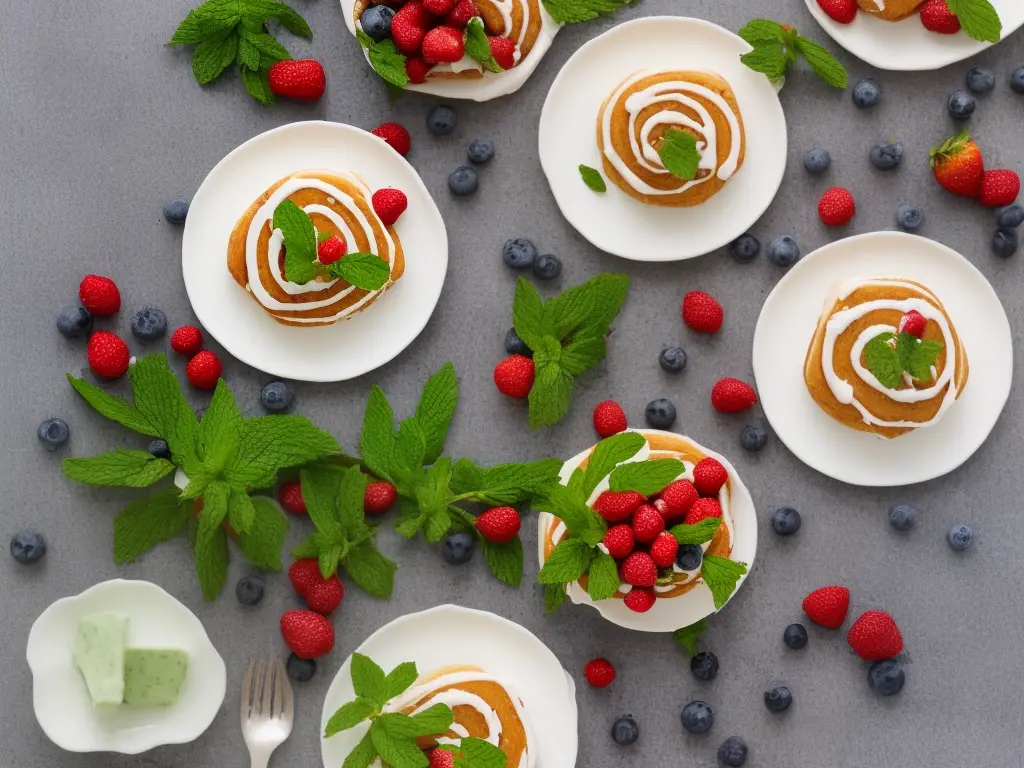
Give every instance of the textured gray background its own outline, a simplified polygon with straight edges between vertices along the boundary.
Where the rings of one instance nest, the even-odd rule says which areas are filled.
[[[709,685],[695,680],[669,638],[622,631],[582,607],[544,618],[531,556],[520,591],[498,586],[478,560],[465,568],[446,567],[437,550],[384,533],[381,544],[401,565],[394,597],[378,603],[352,589],[336,621],[339,642],[312,682],[297,686],[297,726],[273,764],[306,768],[319,766],[318,724],[323,695],[341,662],[372,630],[399,615],[448,601],[497,611],[537,632],[581,683],[583,662],[600,654],[615,660],[621,677],[608,691],[580,690],[580,767],[714,765],[718,742],[740,733],[751,747],[750,766],[1015,766],[1021,763],[1024,612],[1020,611],[1022,399],[1018,386],[991,438],[966,465],[944,479],[907,489],[867,490],[844,486],[805,468],[775,440],[759,457],[744,456],[737,439],[746,418],[717,415],[706,403],[711,384],[723,374],[750,378],[749,348],[760,304],[782,273],[765,259],[740,267],[723,252],[679,264],[640,266],[598,253],[562,221],[536,159],[536,126],[547,86],[575,48],[623,18],[668,12],[708,18],[734,30],[753,14],[776,17],[826,41],[799,0],[646,0],[620,17],[564,30],[524,90],[497,102],[459,105],[459,129],[447,139],[432,139],[423,126],[430,98],[410,96],[391,106],[365,64],[333,0],[294,0],[317,34],[311,44],[280,34],[295,55],[319,57],[328,72],[328,95],[315,106],[284,104],[266,110],[248,99],[233,74],[206,90],[192,82],[186,55],[161,47],[192,2],[39,0],[5,5],[0,41],[0,217],[5,268],[0,315],[2,538],[29,524],[47,534],[51,552],[39,567],[23,568],[0,556],[0,765],[24,768],[247,766],[236,711],[240,675],[248,656],[283,650],[276,627],[280,612],[297,604],[284,576],[269,577],[265,603],[245,610],[228,591],[214,606],[201,601],[184,541],[163,546],[134,566],[118,569],[111,562],[111,519],[132,494],[76,488],[58,473],[61,455],[88,455],[132,438],[75,399],[62,374],[85,366],[84,344],[67,343],[52,326],[55,309],[74,300],[80,276],[91,271],[114,276],[125,299],[121,316],[98,324],[128,335],[129,314],[148,303],[164,308],[174,326],[192,320],[178,265],[180,231],[162,220],[161,201],[174,194],[191,195],[221,156],[258,132],[292,121],[320,117],[370,128],[387,119],[401,120],[414,134],[411,159],[436,197],[449,229],[452,256],[441,302],[420,339],[393,363],[358,380],[336,385],[297,385],[298,408],[354,447],[367,390],[377,381],[406,415],[427,375],[450,358],[461,376],[463,395],[448,442],[449,452],[486,462],[570,455],[591,443],[590,407],[607,396],[619,399],[635,424],[652,398],[667,395],[678,405],[680,430],[732,456],[754,494],[762,524],[758,566],[740,594],[714,622],[707,643],[721,657],[721,675]],[[46,739],[34,720],[24,646],[32,620],[52,601],[116,575],[154,580],[195,610],[228,663],[229,689],[223,712],[200,740],[136,757],[65,754]],[[1018,260],[1002,262],[989,255],[990,213],[939,191],[927,172],[927,149],[955,130],[943,106],[970,64],[919,74],[880,73],[843,53],[852,78],[876,75],[885,91],[882,107],[865,113],[806,73],[794,77],[781,95],[790,126],[789,168],[779,198],[753,230],[763,240],[793,232],[805,253],[844,234],[891,228],[897,204],[913,200],[927,210],[926,234],[964,253],[994,284],[1016,329],[1023,323]],[[579,382],[571,414],[556,428],[531,434],[522,407],[500,396],[489,381],[509,322],[514,275],[500,264],[500,245],[511,236],[527,236],[564,259],[563,286],[605,270],[624,270],[634,281],[602,368]],[[853,613],[877,607],[892,611],[905,634],[910,679],[901,697],[878,701],[866,688],[865,665],[849,654],[842,634],[811,629],[811,645],[799,654],[785,650],[780,637],[809,588],[838,581],[853,589]],[[977,59],[1000,77],[971,122],[991,165],[1018,165],[1024,155],[1024,98],[1008,91],[1005,76],[1024,61],[1024,37],[1018,35]],[[493,137],[498,151],[474,199],[452,200],[444,181],[477,136]],[[726,305],[726,327],[711,340],[688,334],[678,319],[679,298],[692,287],[710,290]],[[832,183],[843,183],[857,195],[859,215],[847,230],[826,231],[813,212],[818,194]],[[689,738],[679,729],[679,708],[694,697],[709,700],[718,716],[711,735]],[[263,375],[226,358],[224,372],[244,408],[256,413]],[[67,418],[74,433],[67,451],[48,455],[33,437],[37,423],[53,414]],[[883,175],[868,165],[868,147],[892,136],[905,142],[908,154],[899,172]],[[802,532],[788,541],[775,538],[766,524],[774,507],[792,503],[805,514]],[[638,717],[643,735],[628,752],[616,747],[607,735],[613,718],[627,711]],[[771,716],[760,701],[765,685],[783,679],[795,692],[795,705],[783,716]],[[890,503],[910,500],[923,510],[917,529],[895,535],[885,519]],[[834,170],[821,180],[805,175],[799,158],[816,144],[833,150]],[[669,378],[656,366],[659,350],[681,342],[691,357],[685,374]],[[975,525],[976,543],[966,554],[954,554],[943,540],[948,525],[963,519]],[[535,537],[532,517],[523,536],[531,554]],[[236,562],[230,583],[246,571]]]

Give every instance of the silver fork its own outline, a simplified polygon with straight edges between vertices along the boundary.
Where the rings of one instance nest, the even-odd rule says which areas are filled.
[[[249,750],[252,768],[267,768],[272,752],[289,737],[293,727],[294,705],[292,690],[284,665],[278,660],[261,659],[250,662],[246,670],[242,685],[240,719],[244,740]]]

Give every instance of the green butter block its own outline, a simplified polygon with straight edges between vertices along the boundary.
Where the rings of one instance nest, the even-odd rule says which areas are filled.
[[[118,705],[122,703],[125,687],[124,676],[126,617],[118,614],[94,614],[81,619],[77,630],[73,652],[73,660],[83,676],[93,703],[97,705]]]
[[[173,649],[151,649],[127,648],[124,654],[124,683],[123,700],[126,704],[138,706],[168,706],[175,702],[188,673],[188,655],[184,651]]]

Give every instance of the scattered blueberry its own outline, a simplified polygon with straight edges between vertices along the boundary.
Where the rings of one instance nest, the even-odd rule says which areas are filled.
[[[1016,69],[1011,75],[1010,80],[1010,86],[1013,91],[1019,94],[1024,94],[1024,67]]]
[[[363,12],[359,18],[361,28],[369,37],[376,41],[384,40],[390,36],[392,21],[395,14],[395,10],[385,5],[370,5]]]
[[[493,142],[485,139],[475,139],[470,143],[467,153],[468,159],[475,164],[487,164],[493,157],[495,152]]]
[[[163,212],[166,219],[170,222],[176,224],[181,224],[185,222],[189,208],[189,202],[181,198],[174,198],[166,201],[163,207]]]
[[[521,339],[516,332],[514,326],[507,331],[505,336],[504,343],[505,350],[511,355],[517,354],[532,357],[533,353],[531,349]]]
[[[881,143],[874,145],[870,151],[870,160],[873,166],[880,170],[894,170],[900,163],[904,153],[904,148],[901,142],[890,142],[888,143]]]
[[[806,171],[812,174],[821,174],[828,170],[831,164],[831,157],[828,150],[817,148],[809,151],[805,154],[803,162]]]
[[[862,109],[872,108],[879,103],[881,95],[881,91],[878,84],[874,79],[868,78],[864,78],[855,84],[852,91],[852,98],[855,105]]]
[[[10,543],[10,551],[15,560],[23,564],[33,564],[46,554],[47,548],[46,542],[42,535],[36,531],[29,529],[25,529],[15,534]]]
[[[978,67],[974,67],[966,74],[966,85],[969,90],[976,94],[982,94],[987,93],[993,90],[995,86],[995,76],[991,71]]]
[[[274,381],[266,384],[261,391],[261,403],[266,410],[272,412],[281,412],[287,410],[292,404],[294,400],[294,392],[291,386],[287,382],[281,381]]]
[[[703,556],[703,550],[700,545],[686,544],[679,546],[676,557],[676,565],[685,571],[695,571],[701,567]]]
[[[799,247],[795,239],[791,236],[785,235],[774,239],[768,246],[767,254],[770,261],[780,267],[788,267],[793,265],[800,257],[800,252]]]
[[[709,651],[702,651],[693,656],[690,661],[690,669],[694,676],[703,681],[710,681],[716,677],[719,669],[719,661],[716,655]]]
[[[454,131],[457,124],[457,117],[453,108],[447,105],[438,105],[430,110],[427,116],[426,122],[428,130],[432,135],[439,136],[449,135]]]
[[[868,672],[869,686],[882,696],[890,696],[898,693],[903,689],[906,677],[903,665],[896,659],[888,659],[872,663]]]
[[[919,208],[910,204],[900,204],[896,214],[896,220],[899,227],[904,230],[910,232],[915,232],[919,230],[924,222],[924,212]]]
[[[534,262],[532,270],[537,279],[548,280],[556,278],[561,272],[562,268],[562,264],[559,258],[553,254],[542,254]]]
[[[785,686],[779,685],[766,690],[764,694],[764,702],[767,709],[774,713],[779,713],[789,708],[793,700],[793,696],[791,690]]]
[[[261,602],[264,594],[264,586],[263,582],[260,578],[253,576],[247,576],[242,578],[237,582],[235,592],[237,600],[244,605],[249,606],[254,606]]]
[[[750,263],[756,258],[760,251],[761,246],[759,240],[748,232],[741,235],[729,245],[729,252],[733,259],[739,263]]]
[[[159,438],[151,441],[148,446],[148,452],[156,458],[169,459],[171,458],[171,454],[168,443],[164,440]]]
[[[768,439],[768,434],[766,430],[759,426],[753,425],[746,425],[741,433],[741,446],[747,451],[753,453],[759,452],[766,446]]]
[[[959,90],[951,94],[947,104],[950,115],[956,120],[966,120],[970,118],[974,112],[977,106],[976,99],[965,91]]]
[[[76,305],[62,307],[57,317],[57,326],[60,333],[68,338],[82,337],[91,333],[93,326],[93,316],[83,307]]]
[[[661,368],[667,372],[672,373],[679,373],[685,369],[687,362],[687,355],[684,349],[677,346],[663,348],[659,356],[659,363]]]
[[[317,667],[315,660],[299,658],[296,654],[291,653],[286,664],[286,669],[288,676],[297,681],[302,682],[309,681],[315,674]]]
[[[525,269],[531,267],[538,256],[538,252],[536,247],[530,240],[523,238],[517,238],[506,241],[503,250],[503,259],[507,266],[516,269]]]
[[[645,409],[645,416],[647,424],[651,427],[657,429],[668,429],[673,425],[676,419],[676,408],[667,398],[660,398],[650,402]]]
[[[479,178],[477,172],[472,168],[468,166],[460,166],[451,173],[448,178],[448,185],[451,192],[455,195],[461,197],[465,197],[473,195],[477,191],[479,184]]]
[[[966,524],[955,524],[950,529],[947,535],[948,542],[955,550],[963,550],[969,547],[972,542],[973,532],[970,526]]]
[[[637,723],[630,714],[619,718],[614,721],[611,731],[612,738],[618,744],[622,746],[629,746],[636,742],[639,736],[639,728]]]
[[[722,764],[731,768],[741,768],[745,763],[748,752],[748,748],[743,739],[737,736],[732,736],[723,741],[719,748],[717,754],[718,759]]]
[[[150,307],[145,307],[132,317],[130,325],[133,335],[140,340],[148,342],[158,340],[166,334],[167,328],[167,317],[161,310]]]
[[[789,536],[794,534],[801,528],[801,515],[796,509],[789,507],[784,507],[776,510],[772,518],[771,524],[775,533],[781,536]]]
[[[997,210],[995,216],[997,225],[1001,228],[1018,228],[1024,221],[1024,209],[1018,204],[1013,204]]]
[[[685,705],[681,713],[681,722],[684,729],[691,734],[702,734],[707,732],[712,728],[714,721],[714,714],[712,709],[705,701],[693,701]]]
[[[785,645],[792,650],[799,650],[805,648],[808,642],[808,634],[806,629],[801,623],[794,623],[789,625],[785,628],[783,637]]]
[[[889,521],[891,525],[895,530],[903,532],[909,531],[913,527],[915,523],[917,512],[916,508],[908,504],[899,504],[892,506],[889,512]]]
[[[995,254],[1003,258],[1008,258],[1014,255],[1018,248],[1018,237],[1016,229],[1001,228],[993,235],[992,244],[992,249]]]
[[[50,418],[43,421],[37,429],[37,436],[47,450],[52,451],[65,444],[69,438],[70,434],[69,425],[63,420],[59,418]]]
[[[453,565],[462,565],[467,563],[472,559],[475,547],[475,543],[471,534],[464,532],[458,532],[445,537],[442,547],[442,555],[446,562]]]

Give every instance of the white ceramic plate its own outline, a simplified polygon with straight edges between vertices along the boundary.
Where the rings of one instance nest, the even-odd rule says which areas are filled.
[[[33,703],[37,719],[45,734],[62,749],[75,752],[107,751],[134,755],[161,745],[184,743],[195,740],[209,727],[225,699],[226,667],[195,614],[158,586],[146,582],[115,579],[95,585],[79,595],[56,601],[41,614],[30,630],[26,656],[33,675]],[[99,708],[92,705],[84,680],[71,659],[79,620],[93,613],[118,613],[128,616],[128,641],[131,646],[176,648],[189,653],[188,675],[176,703],[169,707],[138,708],[124,705],[113,708]]]
[[[554,655],[537,637],[521,626],[493,614],[452,605],[445,605],[397,618],[373,634],[355,650],[368,656],[388,672],[402,662],[414,661],[421,675],[450,665],[474,665],[501,679],[522,701],[537,742],[536,768],[573,768],[576,761],[578,739],[577,712],[574,683]],[[357,727],[328,738],[320,738],[324,768],[338,768],[363,736],[365,729]],[[321,735],[330,716],[341,706],[354,698],[349,657],[339,670],[326,695],[322,714]]]
[[[797,263],[780,281],[765,302],[755,330],[753,346],[753,366],[762,407],[776,434],[799,459],[823,474],[854,485],[877,487],[905,485],[929,480],[951,472],[972,456],[990,434],[1009,396],[1013,371],[1013,351],[1009,322],[998,297],[984,276],[960,254],[934,241],[900,232],[877,232],[851,237],[822,247]],[[803,376],[805,356],[831,285],[844,279],[873,277],[904,278],[925,284],[943,303],[963,343],[971,367],[968,382],[962,394],[937,424],[888,440],[843,426],[820,409],[808,393]]]
[[[539,153],[542,166],[562,214],[584,237],[601,250],[637,261],[674,261],[699,256],[723,246],[748,230],[772,202],[784,176],[787,152],[786,120],[774,86],[763,76],[742,65],[739,57],[751,47],[735,34],[704,20],[678,17],[650,17],[622,23],[582,46],[566,63],[553,82],[542,110],[539,132]],[[625,194],[609,182],[607,193],[594,193],[583,184],[577,167],[581,164],[600,169],[602,165],[596,138],[596,121],[602,104],[624,78],[641,69],[695,69],[716,72],[731,84],[745,124],[746,152],[743,166],[721,191],[700,206],[680,208],[647,205]]]
[[[855,56],[880,69],[903,71],[921,71],[937,69],[968,58],[987,48],[991,44],[975,41],[964,34],[946,35],[930,32],[923,27],[917,13],[899,22],[888,22],[860,10],[854,21],[846,25],[835,22],[822,11],[816,0],[805,0],[808,9],[829,35],[840,45]],[[998,12],[1003,25],[1003,40],[1024,25],[1024,4],[1019,0],[990,0]]]
[[[628,629],[649,632],[671,632],[690,625],[717,612],[710,589],[702,582],[688,592],[675,598],[658,599],[650,610],[642,614],[630,610],[621,599],[611,599],[594,602],[577,583],[570,585],[568,596],[573,603],[594,607],[606,620]],[[728,472],[733,493],[729,505],[734,537],[731,559],[748,565],[747,572],[740,578],[730,599],[736,594],[753,568],[757,545],[757,523],[756,512],[752,497],[733,466],[725,457],[691,440],[699,450],[721,462]],[[551,514],[543,512],[538,515],[538,560],[543,565],[546,534],[554,519]],[[589,448],[565,462],[560,474],[563,485],[589,454]],[[643,435],[674,434],[658,430],[640,429],[635,431]],[[646,460],[649,451],[646,447],[631,460]]]
[[[195,314],[203,326],[229,353],[248,365],[275,376],[306,381],[337,381],[353,378],[384,365],[408,346],[425,327],[440,296],[447,268],[448,248],[445,225],[434,202],[415,170],[381,139],[355,127],[333,122],[313,121],[285,125],[252,138],[231,152],[209,173],[193,199],[183,234],[182,263],[185,286]],[[312,168],[354,172],[372,189],[395,186],[406,193],[410,205],[395,226],[405,251],[406,265],[404,276],[369,307],[345,321],[324,327],[297,327],[278,324],[232,278],[227,269],[226,250],[231,231],[242,214],[270,185],[289,174]]]

